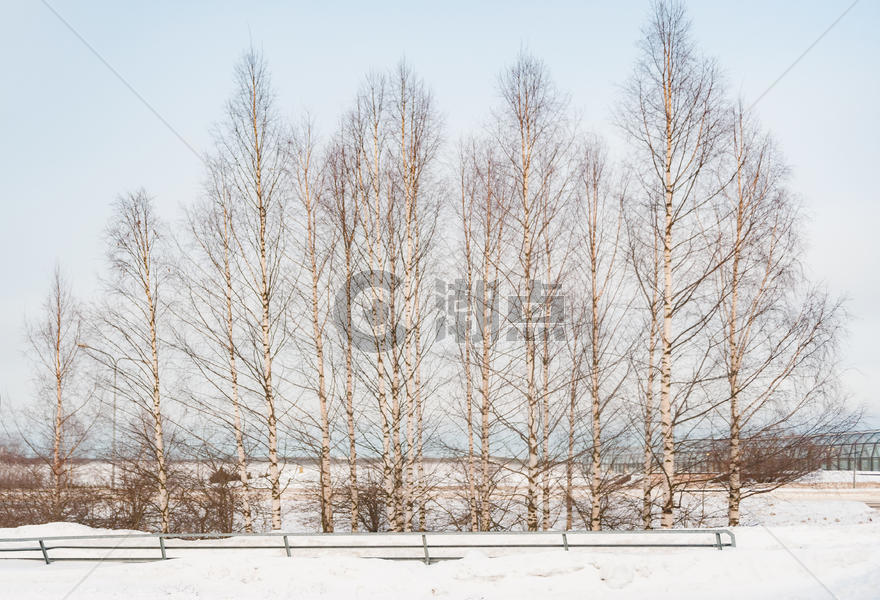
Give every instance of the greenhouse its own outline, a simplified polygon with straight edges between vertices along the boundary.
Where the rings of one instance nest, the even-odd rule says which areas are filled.
[[[805,443],[794,444],[780,455],[801,463],[807,461],[815,468],[826,470],[880,471],[880,430],[863,431],[812,436],[803,439]],[[725,471],[727,460],[728,441],[723,439],[698,439],[678,442],[676,450],[676,470],[685,473],[719,473]],[[620,473],[640,472],[644,467],[644,449],[636,446],[629,446],[607,456],[604,461],[609,470]],[[662,448],[658,446],[654,452],[657,457],[662,456]],[[761,452],[760,447],[752,452]],[[778,443],[771,440],[771,445]],[[744,448],[749,446],[744,441]]]
[[[828,452],[823,467],[827,470],[847,470],[880,471],[880,430],[872,430],[838,435],[824,441],[827,445]]]

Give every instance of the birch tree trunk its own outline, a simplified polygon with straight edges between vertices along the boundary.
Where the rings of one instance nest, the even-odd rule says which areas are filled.
[[[645,381],[645,401],[643,427],[644,443],[644,474],[642,488],[642,520],[644,529],[649,530],[653,528],[653,502],[652,498],[654,465],[655,461],[653,442],[654,436],[654,407],[655,365],[656,343],[659,327],[657,318],[659,302],[656,284],[652,288],[652,296],[650,304],[650,324],[648,330],[648,357]],[[654,264],[657,265],[656,247],[655,243],[655,251]]]
[[[548,208],[545,204],[543,208],[543,227],[545,270],[545,295],[543,299],[542,356],[542,439],[543,468],[542,479],[542,528],[548,531],[551,527],[550,486],[550,473],[552,466],[552,462],[550,454],[550,423],[551,419],[550,400],[550,364],[551,360],[550,345],[551,311],[552,305],[548,296],[552,294],[555,287],[552,271],[550,233],[550,218],[548,214]]]
[[[463,259],[465,274],[464,281],[465,313],[463,326],[460,320],[460,313],[456,312],[455,332],[456,340],[460,347],[461,362],[465,383],[465,412],[467,445],[466,468],[466,479],[469,523],[471,531],[478,531],[480,520],[478,516],[479,508],[475,488],[475,464],[473,410],[473,377],[471,365],[471,317],[474,306],[473,297],[473,275],[474,259],[472,249],[472,231],[474,216],[474,204],[477,184],[471,169],[471,161],[473,157],[462,151],[460,158],[459,172],[460,198],[459,214],[463,241]],[[458,296],[461,290],[456,290]]]
[[[582,192],[581,208],[583,212],[584,236],[582,266],[585,272],[584,280],[589,290],[585,303],[586,377],[590,400],[591,455],[589,476],[591,503],[589,528],[595,531],[601,529],[603,518],[603,503],[608,503],[612,490],[602,469],[606,440],[606,428],[618,407],[615,402],[630,373],[625,357],[632,355],[632,343],[628,335],[629,310],[634,302],[627,281],[630,272],[620,259],[621,254],[624,199],[626,195],[625,182],[612,181],[612,173],[608,166],[605,150],[599,139],[588,141],[582,160],[580,185]]]
[[[672,129],[671,91],[664,85],[664,100],[666,104],[667,122],[666,154],[664,176],[664,217],[662,262],[663,266],[663,303],[661,337],[660,408],[661,431],[663,446],[663,499],[661,513],[661,527],[672,528],[674,515],[675,462],[675,446],[672,411],[671,370],[673,293],[672,286],[672,236],[674,213],[672,200],[673,192],[671,172],[672,150]]]
[[[53,514],[60,519],[61,513],[61,496],[64,476],[62,454],[62,434],[64,407],[62,396],[63,379],[62,360],[62,306],[59,298],[60,294],[56,293],[55,314],[54,367],[56,400],[54,426],[52,467],[53,481]],[[56,274],[56,291],[58,288],[58,280]]]
[[[350,523],[352,532],[357,532],[359,528],[359,509],[358,486],[357,451],[354,410],[353,371],[352,359],[353,351],[352,318],[352,299],[351,286],[352,266],[351,262],[352,256],[350,245],[346,242],[345,255],[345,320],[346,327],[345,338],[345,399],[346,421],[349,446],[349,486],[351,506],[351,516]]]
[[[153,391],[152,396],[152,411],[154,430],[155,452],[157,465],[158,499],[162,533],[168,533],[170,524],[169,499],[164,441],[163,420],[161,408],[159,362],[156,311],[153,294],[150,271],[151,236],[149,230],[145,230],[142,234],[143,243],[142,258],[144,268],[143,275],[143,289],[147,304],[147,315],[149,326]]]

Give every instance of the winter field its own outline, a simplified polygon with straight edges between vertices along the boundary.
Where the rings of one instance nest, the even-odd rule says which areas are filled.
[[[845,473],[831,473],[744,502],[744,521],[751,525],[735,528],[738,548],[719,551],[709,548],[606,549],[467,551],[463,559],[426,566],[418,561],[399,562],[355,557],[351,551],[340,550],[330,557],[298,550],[291,559],[281,551],[208,550],[169,554],[174,560],[148,563],[43,563],[39,561],[0,560],[0,598],[140,599],[165,598],[341,598],[349,599],[396,598],[626,598],[877,598],[880,587],[880,512],[866,505],[880,502],[880,486],[844,488]],[[0,530],[0,538],[109,533],[65,522]],[[186,542],[192,546],[211,542]]]

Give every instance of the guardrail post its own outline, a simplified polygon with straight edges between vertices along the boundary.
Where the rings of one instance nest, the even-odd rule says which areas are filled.
[[[721,536],[720,532],[715,532],[716,546],[720,552],[723,548],[721,540]]]
[[[430,565],[430,560],[428,547],[425,534],[421,535],[423,545],[424,553],[424,561],[426,565]]]
[[[159,538],[160,548],[162,559],[165,560],[167,559],[166,549],[164,539],[160,534]]]
[[[567,538],[567,533],[563,531],[562,535],[563,545],[565,551],[569,550]]]
[[[42,539],[39,540],[39,544],[45,563],[46,564],[50,564],[50,560],[49,558],[47,549]]]
[[[287,534],[283,536],[284,545],[287,557],[291,557],[291,552],[288,538]]]

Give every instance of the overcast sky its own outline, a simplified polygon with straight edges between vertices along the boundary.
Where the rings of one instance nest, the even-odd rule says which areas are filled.
[[[446,138],[453,141],[482,122],[494,102],[497,74],[523,46],[544,60],[588,128],[613,138],[609,115],[633,63],[641,27],[647,16],[648,2],[600,3],[435,2],[418,8],[415,3],[298,3],[295,7],[273,3],[49,2],[194,149],[204,150],[232,87],[232,66],[251,41],[267,55],[282,112],[293,118],[308,109],[324,133],[329,133],[368,70],[389,68],[404,56],[433,89],[446,121]],[[199,194],[203,173],[199,160],[41,1],[3,0],[0,27],[0,203],[0,393],[4,405],[25,403],[33,391],[25,356],[23,317],[35,314],[48,288],[53,265],[59,260],[80,298],[94,299],[98,273],[104,269],[103,232],[114,196],[142,186],[154,196],[165,220],[178,220],[181,206]],[[812,276],[846,299],[851,318],[843,355],[845,384],[855,403],[869,410],[869,426],[880,426],[880,317],[874,308],[880,296],[880,253],[875,242],[880,232],[880,34],[880,1],[862,0],[756,104],[761,120],[778,139],[792,168],[791,187],[802,197],[808,216],[806,263]],[[690,2],[689,6],[698,45],[721,65],[731,92],[752,103],[852,4],[847,0],[815,2]]]

